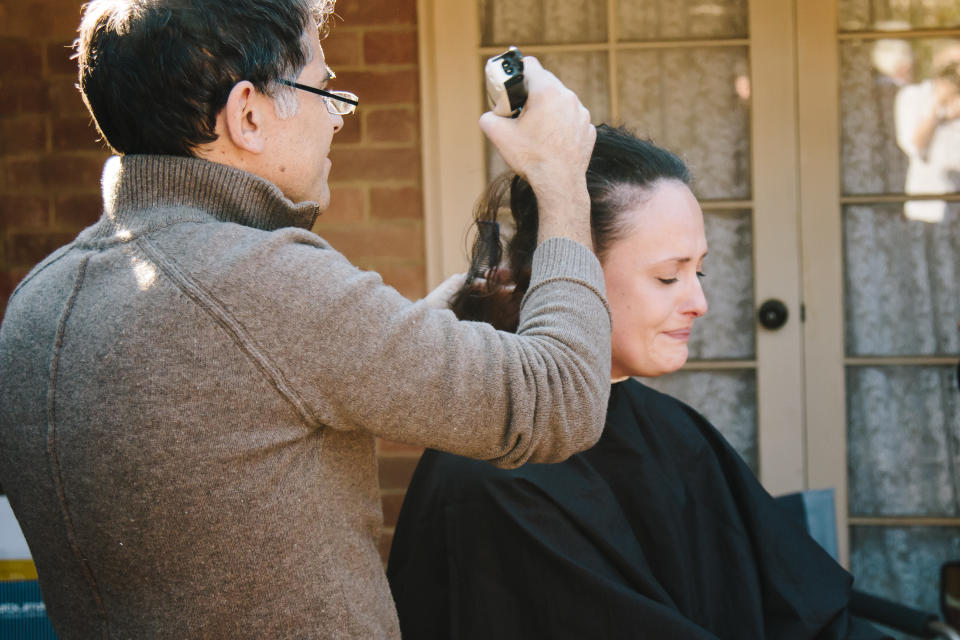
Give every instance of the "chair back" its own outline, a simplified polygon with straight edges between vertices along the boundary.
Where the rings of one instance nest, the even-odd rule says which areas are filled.
[[[838,548],[837,525],[835,506],[835,493],[833,489],[819,489],[792,493],[777,497],[776,501],[788,512],[792,515],[797,522],[804,527],[810,536],[836,560],[838,559]]]

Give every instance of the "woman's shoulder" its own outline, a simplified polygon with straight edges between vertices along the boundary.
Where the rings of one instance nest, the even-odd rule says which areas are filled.
[[[449,453],[428,449],[423,455],[410,486],[416,494],[430,493],[439,504],[487,503],[492,501],[500,504],[514,500],[519,496],[548,498],[563,493],[571,487],[582,487],[597,481],[597,474],[584,454],[576,454],[561,462],[547,464],[529,463],[513,469],[503,469],[484,461],[471,459]]]
[[[615,385],[611,392],[611,401],[607,416],[607,426],[603,437],[609,440],[629,440],[637,447],[659,451],[670,450],[673,455],[687,454],[697,456],[703,455],[709,450],[726,450],[729,445],[718,429],[697,410],[680,399],[655,389],[634,378]]]
[[[427,449],[421,457],[411,483],[411,487],[417,486],[419,490],[427,490],[441,498],[444,503],[474,500],[487,491],[490,486],[497,483],[509,482],[517,477],[519,470],[499,468],[488,462],[469,458],[455,454],[431,449]]]
[[[446,476],[453,476],[478,480],[485,478],[508,476],[516,470],[510,469],[503,469],[483,460],[474,459],[451,453],[428,448],[423,453],[418,464],[418,473],[422,470],[435,474],[442,474]]]

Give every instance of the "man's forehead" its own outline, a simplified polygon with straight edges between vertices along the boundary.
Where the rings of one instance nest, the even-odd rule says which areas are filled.
[[[309,49],[309,57],[306,66],[303,71],[309,69],[308,76],[316,83],[324,83],[336,76],[333,70],[326,64],[324,52],[318,38],[313,34],[309,32],[305,34]]]
[[[326,63],[324,51],[318,37],[314,38],[311,38],[311,48],[314,52],[314,56],[322,67],[324,71],[323,83],[324,82],[334,79],[336,75],[332,68]]]

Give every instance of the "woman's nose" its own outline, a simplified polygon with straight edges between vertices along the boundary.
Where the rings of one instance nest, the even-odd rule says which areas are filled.
[[[707,311],[708,305],[699,276],[693,280],[693,284],[690,290],[685,304],[681,310],[685,313],[690,314],[696,317],[702,317]]]

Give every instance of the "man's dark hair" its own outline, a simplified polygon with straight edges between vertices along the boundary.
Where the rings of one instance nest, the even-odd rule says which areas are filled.
[[[309,50],[305,47],[302,35],[312,24],[324,29],[335,0],[94,0],[86,5],[75,48],[79,66],[79,88],[105,142],[119,154],[159,154],[191,156],[196,146],[216,140],[215,121],[235,84],[247,79],[261,92],[275,97],[283,88],[276,81],[282,78],[295,78],[308,62]]]

